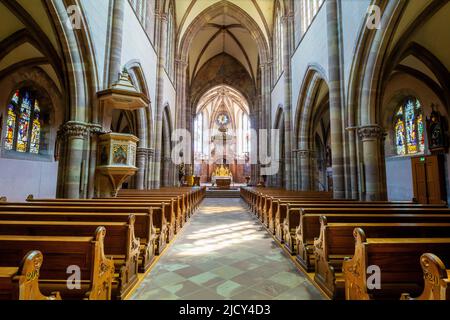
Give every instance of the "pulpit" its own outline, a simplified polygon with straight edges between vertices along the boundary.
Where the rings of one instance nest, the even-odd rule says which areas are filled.
[[[136,161],[136,145],[139,140],[137,137],[127,134],[110,133],[99,136],[96,176],[96,197],[115,197],[120,189],[124,181],[129,177],[134,175],[138,169],[135,165]]]

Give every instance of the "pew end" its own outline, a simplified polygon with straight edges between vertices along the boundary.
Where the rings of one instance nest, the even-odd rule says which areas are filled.
[[[39,288],[39,281],[40,269],[43,263],[43,254],[39,251],[31,251],[26,254],[21,263],[16,276],[13,279],[14,286],[18,289],[13,290],[13,298],[20,300],[61,300],[60,292],[53,292],[48,297],[42,294]]]
[[[405,293],[401,295],[401,300],[449,300],[450,296],[450,282],[448,270],[442,260],[437,256],[431,253],[424,253],[419,260],[423,271],[424,289],[421,295],[416,298],[411,297],[410,293]]]

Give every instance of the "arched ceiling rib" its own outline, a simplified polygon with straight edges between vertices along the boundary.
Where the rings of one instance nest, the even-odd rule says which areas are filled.
[[[55,83],[58,88],[61,88],[61,79],[59,76],[62,69],[61,64],[61,52],[58,42],[58,38],[52,26],[52,22],[42,1],[16,0],[18,1],[6,0],[0,0],[0,15],[2,18],[2,28],[0,28],[0,78],[5,76],[14,71],[16,67],[25,66],[33,66],[40,67]]]
[[[237,90],[229,86],[225,85],[221,85],[215,87],[211,89],[202,96],[198,103],[196,111],[197,114],[201,112],[208,106],[212,104],[214,107],[214,109],[224,105],[228,107],[233,106],[237,107],[246,114],[249,114],[249,108],[248,103],[244,96]]]
[[[223,14],[213,17],[205,22],[202,28],[198,33],[192,43],[189,54],[189,72],[192,81],[204,64],[212,58],[224,52],[232,56],[242,64],[250,75],[252,79],[256,79],[259,52],[257,45],[251,33],[235,18],[228,13],[227,7],[225,4]],[[228,0],[229,5],[234,5],[246,12],[260,29],[263,36],[268,44],[272,32],[274,0]],[[226,3],[228,1],[220,0],[177,0],[176,5],[178,33],[178,39],[180,42],[189,26],[200,13],[204,12],[210,7],[220,2]]]

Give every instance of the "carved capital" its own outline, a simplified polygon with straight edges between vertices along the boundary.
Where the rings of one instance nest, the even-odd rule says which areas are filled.
[[[183,68],[187,68],[188,64],[187,62],[182,59],[178,58],[176,60],[175,58],[175,63],[177,67]]]
[[[271,60],[267,60],[269,61],[264,62],[263,61],[260,65],[261,70],[264,71],[267,69],[270,69],[272,65],[272,61]]]
[[[294,13],[291,11],[287,13],[281,18],[281,19],[283,23],[288,23],[292,21],[293,21],[294,17]]]
[[[306,159],[313,156],[313,151],[311,150],[301,149],[296,150],[292,151],[297,154],[298,158],[302,159]]]
[[[71,138],[69,137],[79,138],[83,138],[83,139],[88,137],[90,132],[89,124],[81,122],[74,121],[71,121],[67,122],[61,126],[58,132],[58,136],[62,137]]]
[[[97,124],[88,124],[89,135],[90,133],[91,137],[93,136],[100,135],[106,133],[103,129],[101,125]]]
[[[368,126],[363,126],[358,128],[358,134],[359,138],[363,141],[372,140],[383,139],[386,135],[385,129],[378,125],[366,125]]]

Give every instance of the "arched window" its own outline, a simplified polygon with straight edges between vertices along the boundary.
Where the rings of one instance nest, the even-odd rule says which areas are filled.
[[[321,6],[324,2],[324,0],[300,0],[301,2],[301,12],[302,30],[302,34],[304,34],[307,30],[311,24],[314,18],[317,14]]]
[[[32,91],[28,89],[23,89],[19,90],[16,90],[8,106],[7,113],[7,120],[5,140],[4,146],[6,150],[12,150],[23,153],[39,154],[41,139],[41,127],[42,125],[40,105],[38,100]]]
[[[394,118],[395,144],[397,155],[410,155],[423,153],[425,149],[424,125],[422,109],[420,101],[416,98],[410,96],[397,110]]]
[[[283,69],[283,30],[282,11],[278,2],[276,8],[274,24],[273,37],[273,66],[275,82],[281,74]]]

